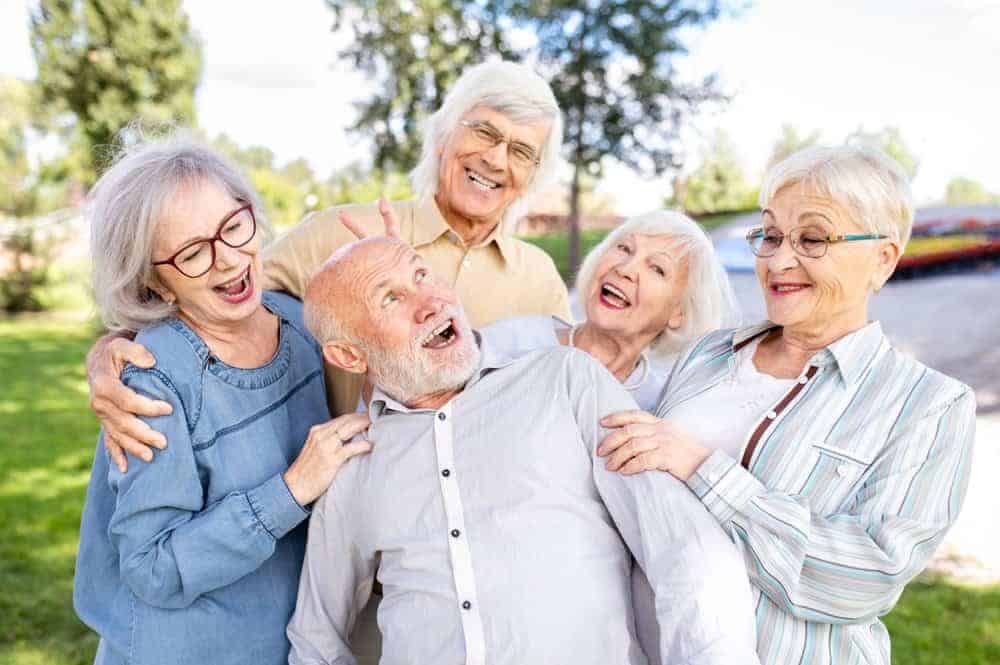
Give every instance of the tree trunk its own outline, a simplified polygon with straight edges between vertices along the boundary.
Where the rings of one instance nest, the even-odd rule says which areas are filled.
[[[580,163],[575,162],[570,191],[570,209],[568,223],[568,276],[572,283],[576,276],[580,261],[580,212],[579,208],[580,190]]]

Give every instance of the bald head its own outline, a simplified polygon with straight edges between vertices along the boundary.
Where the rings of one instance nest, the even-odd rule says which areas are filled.
[[[393,264],[406,262],[418,257],[409,246],[397,239],[382,236],[355,241],[339,248],[327,259],[309,282],[304,299],[304,316],[306,325],[320,343],[341,339],[356,341],[360,330],[370,327],[369,317],[371,313],[366,305],[366,291],[376,287],[379,274],[388,271]]]

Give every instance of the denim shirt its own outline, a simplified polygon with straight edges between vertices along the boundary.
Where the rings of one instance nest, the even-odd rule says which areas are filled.
[[[211,354],[206,344],[185,324],[175,317],[141,332],[137,338],[158,360],[151,370],[127,366],[122,380],[137,392],[171,403],[173,414],[146,419],[150,426],[166,435],[168,446],[149,464],[132,458],[124,475],[110,462],[99,440],[82,520],[74,588],[74,608],[83,621],[101,635],[96,664],[276,664],[286,662],[289,647],[284,629],[293,611],[304,552],[308,511],[296,503],[281,475],[299,453],[312,426],[328,419],[321,353],[302,323],[301,304],[285,295],[265,291],[263,305],[281,318],[279,346],[272,360],[254,370],[230,367]]]

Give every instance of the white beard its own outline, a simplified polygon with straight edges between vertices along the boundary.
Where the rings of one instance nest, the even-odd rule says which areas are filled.
[[[384,392],[398,402],[405,405],[412,403],[419,397],[460,388],[470,380],[479,365],[481,353],[470,327],[464,326],[456,347],[449,350],[454,360],[442,366],[432,362],[432,351],[425,349],[416,342],[412,343],[409,353],[392,353],[375,347],[366,348],[369,369],[373,382]]]

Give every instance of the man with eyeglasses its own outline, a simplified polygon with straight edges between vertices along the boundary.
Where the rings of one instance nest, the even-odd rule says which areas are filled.
[[[415,199],[390,204],[400,228],[400,235],[452,286],[466,304],[471,323],[478,328],[501,318],[526,315],[556,315],[569,319],[568,293],[550,257],[541,250],[510,235],[517,219],[525,212],[528,199],[553,180],[562,138],[562,119],[549,84],[527,67],[509,62],[493,62],[472,67],[459,78],[440,109],[427,120],[421,159],[411,175]],[[166,445],[135,415],[156,416],[168,407],[132,393],[119,382],[116,369],[126,362],[150,367],[155,360],[140,346],[122,339],[99,341],[87,360],[92,406],[108,434],[109,452],[123,471],[127,464],[122,449],[144,460],[152,456],[149,447]],[[357,226],[373,231],[380,230],[390,205],[384,201],[377,204],[339,206],[312,214],[264,251],[265,288],[279,289],[301,298],[310,277],[334,250],[355,238],[339,221],[346,214]],[[327,387],[332,416],[355,410],[364,378],[327,367]]]

